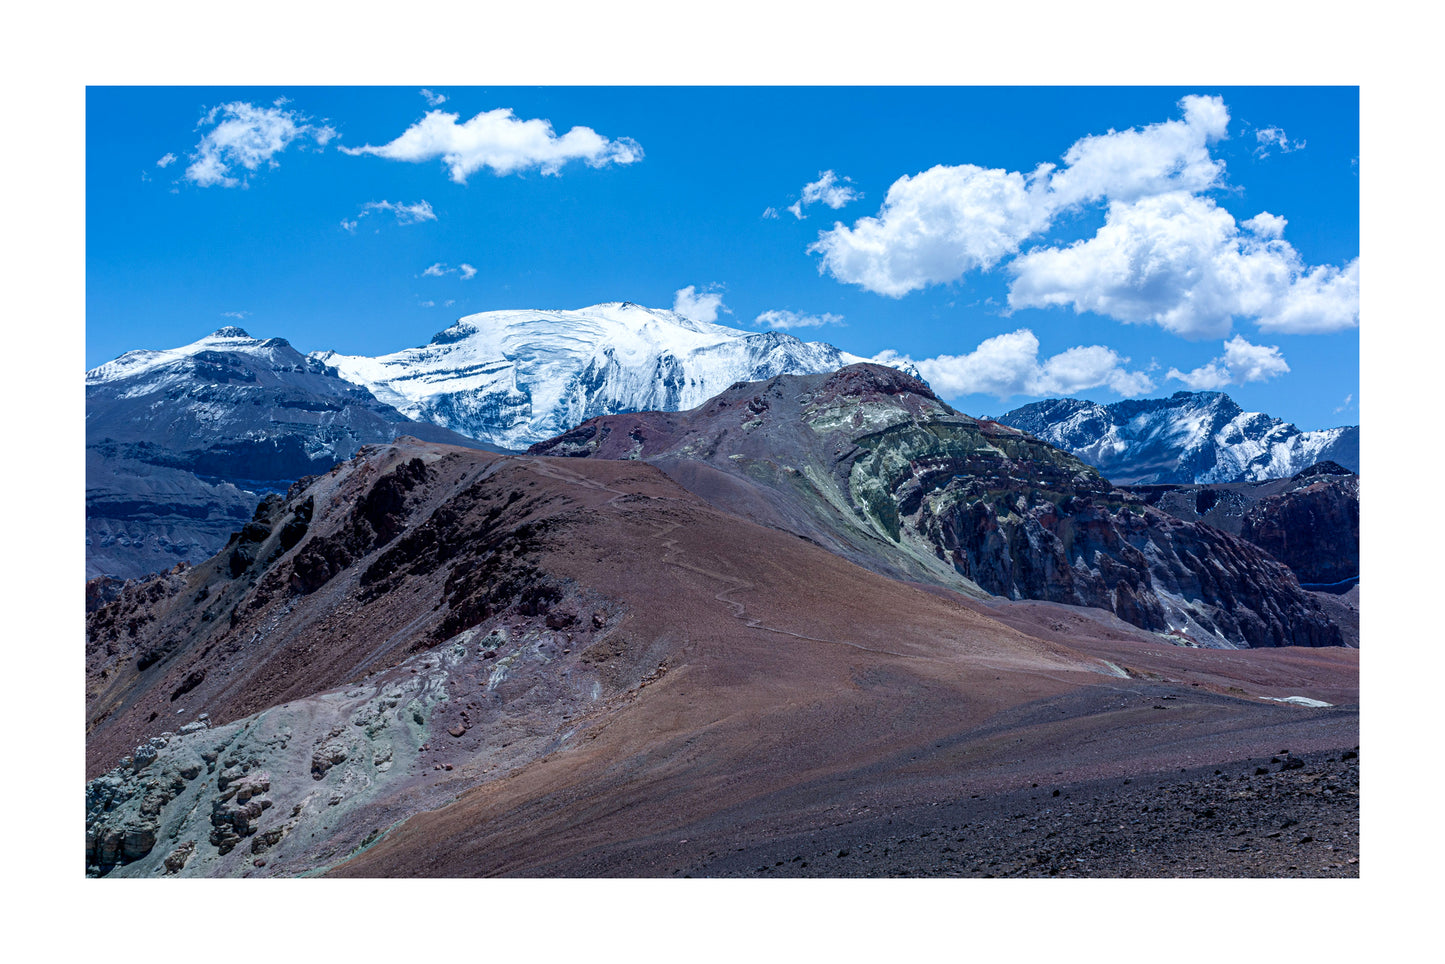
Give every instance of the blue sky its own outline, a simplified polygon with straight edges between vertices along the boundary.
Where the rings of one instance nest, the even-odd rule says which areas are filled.
[[[464,314],[508,307],[567,308],[625,299],[747,329],[776,327],[862,355],[909,358],[957,408],[991,415],[1050,394],[1112,400],[1209,387],[1308,429],[1358,422],[1359,95],[1355,87],[899,88],[299,88],[89,87],[86,98],[86,366],[136,347],[176,347],[229,323],[309,349],[378,354],[420,344]]]

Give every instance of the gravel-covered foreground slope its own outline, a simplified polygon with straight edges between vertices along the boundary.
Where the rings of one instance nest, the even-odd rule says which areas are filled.
[[[886,802],[924,807],[999,797],[1060,771],[1073,781],[1256,758],[1287,744],[1298,754],[1357,744],[1356,655],[1347,649],[1227,652],[1172,647],[1098,612],[1070,609],[1082,621],[1066,634],[1006,626],[981,601],[910,586],[863,569],[793,534],[759,526],[707,504],[646,463],[502,456],[406,440],[376,448],[261,505],[216,557],[126,586],[87,617],[87,872],[115,876],[674,874],[707,854],[849,822]]]
[[[765,382],[739,383],[691,412],[623,414],[595,419],[530,451],[536,454],[647,460],[711,502],[760,522],[797,533],[878,572],[967,592],[1097,607],[1182,644],[1220,647],[1343,644],[1341,633],[1284,565],[1237,537],[1157,511],[1139,496],[1113,486],[1085,462],[1014,428],[960,414],[939,400],[925,384],[895,369],[860,363],[826,375],[780,376]]]

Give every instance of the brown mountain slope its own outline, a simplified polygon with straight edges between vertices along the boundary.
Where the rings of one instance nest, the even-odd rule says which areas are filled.
[[[137,585],[90,615],[87,671],[88,867],[117,875],[472,874],[665,874],[705,855],[872,815],[996,795],[1061,772],[1076,780],[1243,759],[1278,750],[1331,750],[1358,742],[1354,653],[1212,652],[1171,647],[1100,614],[1069,608],[1087,624],[1006,627],[973,600],[907,585],[863,569],[788,532],[764,528],[711,507],[650,466],[634,462],[509,457],[409,442],[377,448],[271,503],[212,561]],[[1275,702],[1302,695],[1333,707]]]

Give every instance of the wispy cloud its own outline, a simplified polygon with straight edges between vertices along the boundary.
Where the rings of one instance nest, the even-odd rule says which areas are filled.
[[[280,166],[276,157],[294,142],[309,142],[321,148],[336,136],[336,130],[323,123],[316,123],[301,113],[284,109],[285,99],[280,99],[271,108],[238,101],[224,104],[208,110],[196,129],[205,131],[190,158],[183,179],[203,187],[216,186],[228,187],[249,186],[248,174],[266,166],[271,169]],[[248,173],[237,176],[239,168]],[[157,163],[163,168],[169,163]]]
[[[844,316],[830,313],[818,314],[810,314],[776,309],[762,312],[753,320],[756,326],[782,330],[844,324]]]
[[[239,320],[243,320],[251,314],[249,311],[228,311],[220,313],[222,316]]]
[[[720,311],[731,313],[723,304],[723,296],[717,284],[707,286],[701,293],[692,284],[676,291],[673,311],[691,320],[708,323],[715,323]]]
[[[477,269],[472,265],[465,263],[454,266],[439,262],[431,265],[422,271],[422,276],[429,277],[442,277],[453,274],[458,274],[462,280],[469,280],[477,274]]]
[[[1339,414],[1351,407],[1354,397],[1352,392],[1346,396],[1341,405],[1333,410],[1334,414]]]
[[[436,107],[448,100],[447,96],[439,94],[425,88],[420,90],[420,94],[427,102],[429,106]]]
[[[1257,145],[1253,154],[1262,159],[1268,157],[1272,152],[1277,151],[1282,154],[1291,153],[1306,147],[1306,140],[1291,141],[1282,128],[1272,127],[1257,129],[1255,133]]]
[[[177,156],[173,153],[169,152],[156,161],[156,166],[160,168],[165,168],[178,160]]]
[[[557,174],[568,162],[581,161],[593,167],[631,164],[643,159],[642,147],[634,140],[626,137],[609,140],[588,127],[576,126],[560,137],[555,134],[549,121],[540,119],[523,120],[516,117],[510,108],[500,108],[459,123],[460,115],[434,109],[392,141],[384,145],[342,149],[345,153],[356,155],[368,154],[399,161],[418,162],[441,158],[454,182],[464,183],[470,175],[486,167],[499,176],[538,168],[544,175]]]
[[[1224,343],[1225,353],[1205,365],[1186,373],[1174,368],[1169,369],[1168,378],[1181,381],[1194,390],[1215,390],[1228,386],[1266,380],[1290,372],[1289,367],[1277,346],[1252,345],[1241,336],[1236,336]]]
[[[863,196],[850,185],[852,179],[845,177],[840,179],[832,169],[819,172],[818,180],[808,183],[802,189],[799,200],[787,208],[797,219],[804,219],[803,208],[816,203],[822,203],[835,210],[840,209],[848,203]]]
[[[1146,372],[1127,370],[1128,358],[1103,345],[1077,346],[1043,359],[1039,357],[1040,342],[1030,329],[1021,329],[986,339],[972,352],[959,356],[941,356],[917,360],[887,350],[872,360],[892,367],[911,363],[937,392],[951,398],[974,393],[992,395],[1001,400],[1016,395],[1035,396],[1068,395],[1103,386],[1127,398],[1152,392],[1156,386]]]
[[[407,225],[437,220],[437,216],[429,202],[424,200],[408,204],[386,200],[368,202],[362,206],[357,216],[358,220],[378,212],[391,212],[399,225]],[[353,231],[358,221],[354,220],[350,222],[343,221],[342,225]]]
[[[778,219],[780,216],[776,208],[769,206],[762,213],[761,217],[765,219]]]

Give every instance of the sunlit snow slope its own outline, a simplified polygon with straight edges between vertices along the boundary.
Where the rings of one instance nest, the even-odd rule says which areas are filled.
[[[507,310],[470,315],[434,337],[428,345],[374,358],[320,351],[312,356],[412,418],[427,421],[495,445],[517,449],[564,432],[593,416],[631,411],[691,409],[738,381],[830,371],[863,360],[824,343],[805,343],[787,334],[751,332],[692,320],[676,313],[625,303],[609,303],[573,310]]]

